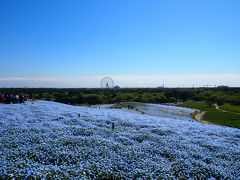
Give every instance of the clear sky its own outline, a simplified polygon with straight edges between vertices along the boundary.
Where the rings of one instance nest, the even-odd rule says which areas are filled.
[[[0,87],[9,86],[34,86],[78,87],[82,86],[91,87],[98,87],[100,78],[106,75],[114,77],[116,83],[125,86],[159,86],[164,83],[170,86],[190,86],[195,83],[201,86],[205,84],[224,84],[232,86],[240,86],[240,0],[234,0],[100,0],[0,0]],[[80,81],[85,78],[90,80],[84,83]],[[147,78],[141,81],[143,77]]]

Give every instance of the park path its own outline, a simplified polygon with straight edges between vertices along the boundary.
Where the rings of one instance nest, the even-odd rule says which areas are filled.
[[[195,115],[195,119],[200,122],[204,122],[203,119],[204,116],[206,112],[204,111],[203,111],[199,112],[199,113]]]
[[[220,109],[220,106],[216,105],[218,104],[213,104],[216,110],[218,110],[222,112],[227,112],[240,115],[240,113],[228,111]]]
[[[195,120],[196,120],[203,123],[208,123],[209,125],[209,122],[204,121],[204,119],[203,118],[206,112],[207,111],[199,111],[195,116]],[[221,112],[227,112],[240,115],[240,113],[233,112],[220,109],[220,108],[217,104],[213,104],[213,105],[215,108],[217,110]]]
[[[230,112],[225,110],[220,109],[220,108],[217,104],[213,104],[216,110],[218,110],[222,112]]]

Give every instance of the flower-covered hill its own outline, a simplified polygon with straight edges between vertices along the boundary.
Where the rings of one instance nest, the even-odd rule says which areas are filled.
[[[50,179],[66,178],[77,179],[84,177],[88,179],[111,178],[142,178],[193,179],[206,179],[210,178],[221,179],[238,179],[240,175],[240,130],[221,126],[201,124],[191,120],[180,120],[139,114],[132,112],[127,112],[122,110],[104,109],[71,106],[52,102],[42,101],[38,101],[33,104],[29,102],[24,104],[10,105],[6,105],[0,104],[0,179],[15,177],[20,178],[27,178],[34,177]],[[113,121],[115,125],[115,130],[111,129]]]

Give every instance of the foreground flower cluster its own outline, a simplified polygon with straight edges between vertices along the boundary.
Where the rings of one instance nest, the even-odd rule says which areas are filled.
[[[74,179],[83,178],[91,179],[108,178],[136,178],[199,179],[206,179],[210,178],[219,179],[237,179],[240,175],[240,130],[231,128],[213,125],[204,125],[186,118],[181,120],[152,116],[119,110],[81,107],[77,107],[51,102],[43,101],[39,101],[33,104],[29,102],[24,104],[10,105],[0,105],[0,179],[11,178],[43,178],[47,179],[66,178]],[[112,129],[112,123],[115,123],[115,130]]]

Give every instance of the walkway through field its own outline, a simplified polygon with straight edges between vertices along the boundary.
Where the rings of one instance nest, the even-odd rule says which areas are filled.
[[[203,118],[206,112],[207,111],[204,111],[200,112],[195,115],[195,119],[200,122],[205,123],[204,119]]]
[[[220,109],[220,106],[216,105],[218,104],[213,104],[216,109],[217,110],[222,112],[226,112],[240,115],[240,113],[229,111]]]

